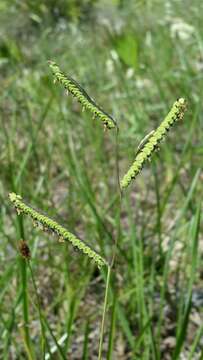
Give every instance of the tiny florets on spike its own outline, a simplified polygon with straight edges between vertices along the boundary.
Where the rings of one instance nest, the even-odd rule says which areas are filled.
[[[108,129],[114,128],[117,126],[115,120],[108,114],[98,106],[92,98],[91,98],[77,81],[73,79],[69,76],[67,76],[63,73],[55,62],[51,61],[48,61],[49,65],[52,71],[54,78],[54,82],[59,81],[66,90],[67,92],[72,94],[81,103],[83,110],[85,109],[90,111],[94,116],[94,117],[98,117]]]
[[[186,102],[184,98],[179,98],[173,105],[170,111],[166,117],[157,129],[149,134],[146,139],[146,143],[144,140],[144,146],[141,141],[142,147],[138,151],[134,162],[128,171],[123,178],[121,182],[121,189],[126,188],[131,182],[141,171],[144,164],[151,156],[153,152],[157,149],[159,144],[164,138],[171,126],[173,126],[178,120],[182,120],[184,113],[186,109]]]
[[[57,234],[59,238],[59,242],[63,242],[68,241],[72,243],[72,245],[80,250],[95,262],[100,269],[104,265],[108,266],[107,261],[102,257],[88,245],[73,234],[68,231],[62,226],[55,221],[51,219],[46,216],[41,214],[23,202],[22,198],[14,193],[10,193],[9,196],[10,201],[13,203],[18,213],[21,213],[27,215],[32,218],[33,222],[34,222],[35,226],[41,225],[44,231],[50,229],[53,233]]]

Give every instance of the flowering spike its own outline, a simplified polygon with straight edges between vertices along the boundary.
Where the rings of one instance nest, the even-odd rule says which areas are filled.
[[[60,82],[65,89],[75,97],[77,98],[77,99],[81,104],[83,108],[98,116],[103,123],[109,129],[114,128],[117,126],[115,120],[97,105],[94,101],[78,83],[73,79],[69,76],[67,76],[63,73],[55,62],[51,61],[48,61],[49,65],[52,71],[54,78]]]
[[[71,242],[73,246],[77,248],[86,255],[94,261],[99,268],[105,265],[108,266],[107,261],[102,257],[88,245],[84,242],[68,231],[60,225],[55,221],[33,209],[29,206],[25,204],[20,196],[10,192],[9,197],[10,201],[14,204],[15,208],[16,208],[23,214],[30,216],[33,221],[38,222],[42,226],[42,230],[50,229],[59,236],[59,242],[66,241]]]
[[[184,113],[186,109],[186,102],[184,98],[179,98],[173,105],[170,111],[166,117],[157,129],[149,134],[145,139],[144,137],[144,142],[141,142],[141,148],[139,148],[134,162],[128,171],[124,176],[121,182],[121,189],[126,188],[131,182],[141,171],[144,164],[151,156],[154,151],[159,148],[158,146],[160,142],[164,139],[167,134],[168,130],[174,125],[176,121],[183,119]]]

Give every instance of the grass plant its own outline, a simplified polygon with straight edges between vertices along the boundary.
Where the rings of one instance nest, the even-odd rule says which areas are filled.
[[[174,0],[172,4],[163,2],[110,1],[104,6],[101,0],[92,2],[91,19],[87,15],[75,21],[60,16],[49,0],[43,7],[28,1],[25,8],[16,2],[10,8],[7,1],[2,0],[0,15],[1,22],[0,57],[1,76],[0,113],[1,174],[0,181],[0,351],[2,359],[92,359],[96,358],[112,360],[117,358],[149,360],[174,359],[202,359],[202,354],[202,204],[202,102],[203,86],[201,73],[202,61],[202,26],[200,1],[196,0],[185,6],[182,1]],[[16,203],[21,213],[17,217],[12,208]],[[66,242],[55,241],[50,233],[55,233],[57,238]],[[62,96],[64,90],[69,92],[70,96]],[[60,86],[53,85],[53,77]],[[102,131],[101,124],[110,131]],[[34,219],[38,227],[31,226]],[[53,57],[56,62],[46,62]]]

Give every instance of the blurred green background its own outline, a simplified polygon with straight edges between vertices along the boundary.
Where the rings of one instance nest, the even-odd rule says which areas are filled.
[[[67,359],[97,359],[98,340],[104,290],[104,274],[100,274],[83,256],[58,244],[56,239],[33,228],[29,220],[18,221],[8,201],[8,193],[14,191],[20,194],[34,207],[43,211],[59,221],[109,259],[112,252],[112,238],[118,230],[117,205],[114,200],[117,193],[116,164],[116,140],[114,131],[104,132],[100,122],[83,112],[76,101],[68,97],[60,86],[54,84],[47,60],[55,60],[63,71],[78,81],[105,111],[113,115],[119,125],[119,153],[120,175],[125,173],[134,159],[137,147],[142,138],[159,124],[177,98],[186,97],[188,104],[187,113],[183,121],[172,129],[166,141],[124,196],[121,217],[121,232],[115,270],[116,290],[111,292],[104,344],[104,359],[203,359],[203,287],[202,257],[203,253],[202,225],[199,218],[202,195],[203,122],[202,117],[203,75],[203,3],[199,0],[140,1],[126,0],[48,0],[44,2],[36,0],[19,1],[0,0],[0,77],[1,81],[0,102],[0,201],[0,347],[2,359],[43,359],[40,350],[40,326],[35,297],[29,271],[18,253],[18,242],[23,233],[30,245],[32,256],[31,262],[46,323],[47,358],[61,359],[60,345]],[[29,322],[29,335],[25,329],[25,321]],[[29,336],[31,352],[27,349],[27,336]]]

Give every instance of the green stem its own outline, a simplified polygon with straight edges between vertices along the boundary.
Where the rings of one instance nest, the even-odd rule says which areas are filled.
[[[26,350],[29,360],[33,359],[33,355],[32,350],[30,333],[29,328],[29,303],[27,285],[27,264],[25,259],[21,257],[20,262],[20,268],[22,284],[22,306],[23,312],[24,326],[24,330],[25,342]],[[23,220],[22,216],[21,215],[18,219],[18,224],[19,228],[20,238],[24,240],[25,238]]]
[[[108,269],[106,283],[105,293],[103,309],[102,320],[101,325],[100,338],[99,345],[99,349],[98,360],[102,360],[102,350],[104,334],[104,328],[106,315],[107,309],[108,297],[110,286],[111,267],[112,266],[108,266]]]
[[[23,259],[20,259],[20,265],[22,284],[22,301],[24,324],[24,332],[26,349],[28,357],[30,360],[33,359],[32,351],[31,346],[31,342],[29,330],[29,306],[28,302],[27,285],[27,265],[25,259],[21,258]]]
[[[37,287],[35,280],[34,275],[30,262],[28,260],[28,265],[30,272],[32,281],[35,294],[37,302],[37,306],[38,310],[40,323],[41,327],[41,343],[42,359],[45,359],[46,343],[46,338],[45,329],[43,321],[43,317],[41,309],[40,299],[38,294]]]
[[[110,284],[111,270],[113,269],[118,245],[118,242],[120,238],[121,229],[120,225],[121,215],[121,206],[122,194],[120,186],[119,167],[119,143],[118,139],[119,133],[119,129],[117,126],[116,131],[116,144],[115,148],[116,168],[116,173],[118,189],[119,197],[117,198],[118,202],[118,210],[116,218],[118,232],[116,237],[114,241],[112,256],[110,267],[109,265],[108,268],[106,283],[105,295],[104,302],[102,319],[100,335],[99,352],[98,356],[98,360],[102,360],[102,350],[104,334],[104,328],[107,309],[108,300],[108,296],[110,288]],[[111,348],[113,345],[113,341],[112,339]],[[115,293],[114,291],[114,295],[115,297]],[[111,349],[110,352],[112,351]]]

